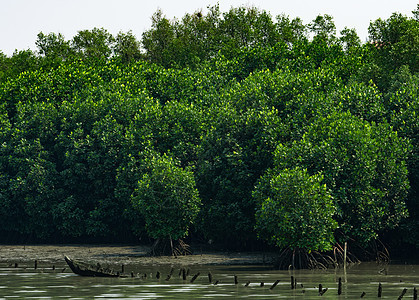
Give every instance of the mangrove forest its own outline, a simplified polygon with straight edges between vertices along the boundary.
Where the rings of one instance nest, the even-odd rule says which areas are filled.
[[[80,31],[68,41],[61,33],[38,33],[35,50],[17,50],[10,56],[0,53],[0,243],[66,242],[149,243],[165,239],[184,245],[195,242],[225,249],[272,249],[324,252],[339,248],[346,242],[368,253],[376,249],[406,255],[419,250],[419,4],[409,17],[398,13],[370,22],[368,41],[362,42],[354,29],[346,28],[337,34],[332,15],[318,15],[309,25],[285,15],[272,16],[269,12],[253,7],[238,7],[222,12],[217,4],[205,10],[186,14],[180,19],[170,19],[158,10],[152,17],[152,25],[138,40],[130,31],[111,35],[104,27]]]

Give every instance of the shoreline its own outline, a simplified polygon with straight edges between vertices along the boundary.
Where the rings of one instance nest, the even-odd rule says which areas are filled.
[[[74,259],[89,262],[99,262],[114,265],[118,265],[122,264],[131,265],[135,264],[142,265],[178,265],[182,266],[191,265],[271,265],[275,256],[274,252],[238,252],[216,251],[201,250],[197,248],[194,254],[185,256],[167,256],[151,257],[146,255],[150,247],[141,245],[122,245],[66,244],[60,245],[46,244],[44,245],[0,245],[0,264],[9,266],[16,263],[31,266],[35,260],[41,265],[48,264],[65,264],[64,257],[66,255]]]

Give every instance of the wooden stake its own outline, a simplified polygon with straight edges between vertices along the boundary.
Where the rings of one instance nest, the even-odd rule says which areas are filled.
[[[198,273],[194,275],[190,282],[191,283],[193,283],[197,278],[200,274],[200,272],[198,272]]]
[[[341,295],[342,293],[342,281],[341,277],[339,277],[338,284],[338,295]]]
[[[322,289],[322,290],[319,294],[320,296],[324,296],[322,295],[328,291],[328,288],[324,288],[326,289]]]
[[[407,292],[407,288],[404,288],[401,294],[398,298],[398,300],[401,300],[406,293]]]
[[[270,287],[270,290],[273,290],[277,285],[280,281],[281,280],[276,280],[274,284]]]

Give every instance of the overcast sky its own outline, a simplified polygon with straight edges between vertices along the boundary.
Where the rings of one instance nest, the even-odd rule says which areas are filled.
[[[205,13],[207,7],[219,3],[221,11],[227,11],[232,7],[237,7],[243,5],[254,6],[269,12],[273,17],[283,13],[293,18],[298,16],[303,19],[305,24],[311,22],[318,14],[329,14],[333,16],[338,32],[346,26],[350,28],[355,28],[362,41],[366,39],[369,22],[380,17],[386,19],[394,12],[398,12],[408,16],[412,16],[411,12],[415,9],[419,1],[413,0],[302,0],[241,1],[237,0],[220,1],[202,0],[159,0],[155,1],[113,0],[0,0],[0,49],[4,54],[11,55],[15,49],[21,50],[28,49],[36,50],[35,43],[37,34],[41,31],[46,34],[51,32],[63,34],[66,39],[70,39],[80,30],[91,29],[95,27],[107,29],[111,34],[116,34],[120,31],[126,32],[130,30],[140,41],[142,32],[151,27],[151,16],[159,7],[170,20],[175,17],[180,18],[186,13],[192,13],[200,9]]]

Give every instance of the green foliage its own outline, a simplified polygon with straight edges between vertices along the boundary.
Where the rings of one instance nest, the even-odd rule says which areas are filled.
[[[70,42],[65,40],[63,35],[61,34],[50,33],[46,35],[41,32],[37,35],[37,39],[35,43],[38,49],[39,54],[44,57],[43,66],[52,67],[59,65],[62,61],[66,60],[71,59],[75,52],[71,47]]]
[[[121,58],[124,63],[129,63],[136,60],[141,59],[140,44],[130,30],[128,33],[119,32],[115,38],[115,43],[113,51],[117,56]]]
[[[310,125],[302,139],[289,145],[280,145],[275,153],[276,166],[280,170],[294,166],[306,167],[311,174],[323,173],[325,182],[331,192],[338,210],[336,218],[344,235],[353,237],[357,240],[364,243],[377,237],[378,233],[382,230],[396,227],[404,217],[408,217],[405,203],[409,187],[408,174],[406,164],[410,146],[407,140],[398,137],[388,124],[372,124],[360,120],[348,113],[337,113],[329,116],[320,118]]]
[[[4,82],[11,78],[16,76],[23,72],[28,72],[36,70],[40,67],[40,62],[39,64],[40,59],[36,56],[34,52],[30,50],[15,50],[11,57],[7,57],[1,53],[0,55],[1,59],[0,68],[1,66],[0,73],[0,82]]]
[[[138,182],[138,186],[132,197],[133,205],[136,210],[144,216],[146,229],[149,235],[154,238],[168,238],[176,240],[187,236],[189,228],[195,220],[200,208],[200,201],[198,191],[195,186],[193,174],[190,170],[184,169],[178,166],[174,160],[167,156],[160,157],[151,157],[146,160],[147,170],[142,176]]]
[[[302,22],[302,20],[298,17],[290,21],[290,17],[283,14],[276,17],[277,21],[276,25],[276,29],[278,32],[282,40],[290,44],[296,44],[298,41],[307,39],[307,29]]]
[[[400,136],[409,138],[412,144],[412,152],[407,161],[409,172],[409,179],[411,186],[407,203],[409,210],[410,218],[405,222],[402,235],[413,244],[418,246],[418,234],[417,227],[419,223],[419,167],[419,77],[416,75],[412,75],[408,67],[400,68],[398,73],[393,76],[390,89],[385,103],[387,107],[386,111],[391,112],[389,118],[391,123]]]
[[[382,90],[386,91],[389,86],[390,79],[399,68],[406,64],[414,72],[418,72],[419,68],[419,22],[413,18],[409,18],[400,14],[395,13],[387,20],[378,19],[371,23],[368,30],[371,43],[369,47],[371,59],[378,67],[379,76],[382,78],[376,78],[376,83]]]
[[[143,33],[142,42],[143,47],[146,49],[146,58],[153,62],[166,66],[170,65],[170,63],[173,63],[171,58],[169,57],[170,53],[170,47],[175,35],[174,32],[173,26],[167,18],[163,14],[161,10],[159,10],[152,16],[152,27],[150,30]]]
[[[386,111],[384,98],[376,86],[371,84],[367,85],[362,83],[352,82],[347,85],[333,91],[329,96],[332,100],[331,103],[343,111],[349,111],[353,115],[370,122],[381,122],[385,119]]]
[[[91,30],[85,30],[79,31],[72,41],[72,48],[79,54],[89,59],[108,59],[112,53],[112,44],[114,40],[113,36],[105,29],[101,28],[95,28]]]
[[[241,112],[233,108],[228,104],[227,99],[231,101],[248,101],[255,100],[253,93],[258,88],[248,84],[238,86],[224,95],[225,105],[212,108],[213,115],[208,124],[213,124],[203,138],[198,149],[198,157],[196,168],[197,183],[204,205],[202,212],[203,218],[202,220],[205,236],[218,241],[235,240],[242,243],[253,240],[255,236],[252,232],[254,221],[255,204],[251,199],[251,192],[257,180],[272,163],[272,153],[275,148],[277,140],[281,138],[281,131],[284,126],[273,110],[260,108],[256,109],[249,107],[247,111]],[[225,225],[234,230],[225,233]]]
[[[345,51],[350,51],[357,48],[361,46],[361,41],[357,34],[355,29],[350,29],[346,27],[340,32],[341,36],[339,39],[344,46]]]
[[[328,42],[333,42],[333,41],[336,37],[335,38],[336,31],[336,27],[334,23],[333,18],[331,15],[326,14],[324,15],[318,15],[308,26],[308,27],[314,34],[314,41],[320,40]]]
[[[79,238],[95,240],[132,241],[133,236],[182,237],[190,230],[194,232],[194,237],[212,239],[227,246],[254,247],[257,235],[282,247],[328,250],[333,242],[332,232],[339,239],[353,238],[363,242],[393,234],[412,244],[416,244],[419,220],[418,209],[418,47],[417,11],[410,17],[394,14],[389,19],[372,21],[369,29],[371,42],[362,45],[354,30],[345,28],[337,38],[332,16],[320,15],[308,25],[284,15],[273,17],[266,11],[253,7],[236,7],[224,12],[216,5],[208,8],[206,13],[199,11],[171,20],[158,10],[152,18],[152,25],[138,42],[131,31],[113,36],[103,28],[81,31],[70,41],[58,33],[38,34],[36,44],[39,52],[17,51],[10,57],[0,53],[0,238],[27,241]],[[283,239],[278,230],[290,231],[291,223],[285,224],[278,213],[284,211],[293,214],[294,233],[305,233],[301,240]],[[326,202],[328,210],[306,215],[305,223],[297,223],[299,212],[315,208]],[[300,199],[296,207],[283,200],[280,188]],[[166,199],[186,210],[157,210]],[[154,225],[166,213],[170,214],[170,222]],[[174,192],[177,185],[184,186],[185,198]],[[300,190],[285,186],[285,179],[296,183]],[[158,193],[149,193],[151,184]],[[340,227],[334,230],[333,218]]]
[[[418,4],[416,9],[413,11],[412,12],[414,16],[415,20],[419,21],[419,4]]]
[[[256,226],[259,236],[267,240],[272,244],[281,248],[302,249],[309,251],[313,250],[320,251],[330,250],[334,242],[334,238],[333,234],[337,224],[333,217],[336,211],[334,202],[327,187],[323,182],[323,177],[321,174],[309,175],[307,170],[297,167],[293,169],[284,169],[277,173],[272,170],[266,173],[261,179],[258,185],[253,193],[253,197],[258,204],[256,215]]]

